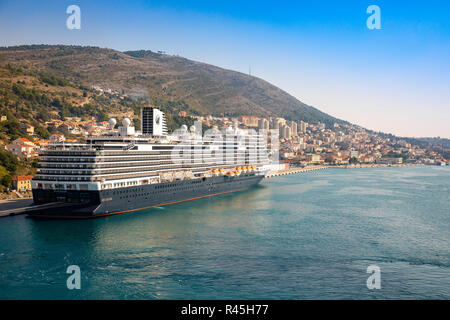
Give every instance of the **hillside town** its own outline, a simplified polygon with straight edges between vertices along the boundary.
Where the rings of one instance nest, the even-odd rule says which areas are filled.
[[[400,139],[384,138],[378,134],[372,133],[365,129],[354,125],[335,123],[330,129],[323,123],[314,124],[301,121],[290,121],[283,118],[262,118],[254,116],[242,116],[234,118],[206,116],[208,117],[195,117],[207,126],[218,127],[222,125],[256,129],[269,131],[278,130],[280,145],[279,153],[281,161],[302,165],[336,165],[361,164],[412,164],[445,165],[449,161],[437,152],[429,149],[424,149]]]
[[[206,116],[193,116],[197,121],[201,121],[206,127],[217,128],[228,126],[268,131],[270,137],[270,133],[277,133],[279,138],[279,160],[294,166],[326,165],[333,166],[371,164],[395,165],[406,164],[446,165],[450,159],[444,159],[440,153],[430,149],[424,149],[400,139],[385,138],[380,135],[354,125],[334,123],[333,127],[328,127],[323,123],[309,123],[302,121],[297,122],[278,117],[264,118],[253,116],[223,117],[210,115]],[[0,148],[18,158],[36,158],[40,149],[44,148],[50,143],[73,142],[81,140],[88,135],[102,135],[111,129],[108,121],[97,122],[94,117],[87,120],[76,117],[66,117],[65,120],[54,119],[45,123],[45,127],[52,133],[47,139],[40,138],[35,134],[33,126],[26,122],[19,123],[24,137],[17,138],[8,144],[1,144]],[[22,176],[14,176],[11,182],[11,189],[18,191],[29,191],[32,174]],[[125,117],[134,118],[134,113],[109,116],[113,117]],[[180,111],[177,116],[184,117],[188,116],[185,111]],[[7,121],[7,116],[1,116],[0,121]]]

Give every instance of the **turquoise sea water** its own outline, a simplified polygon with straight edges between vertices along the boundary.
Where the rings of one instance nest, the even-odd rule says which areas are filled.
[[[406,167],[400,168],[330,169],[269,179],[251,190],[106,218],[82,221],[36,221],[19,216],[0,219],[0,299],[9,299],[290,299],[450,299],[450,167]],[[66,285],[68,265],[78,265],[81,270],[81,290],[68,290]],[[368,290],[366,267],[374,264],[381,268],[381,290]]]

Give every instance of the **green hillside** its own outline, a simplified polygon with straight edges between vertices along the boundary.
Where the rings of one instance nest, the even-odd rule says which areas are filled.
[[[61,116],[72,114],[92,115],[101,118],[107,113],[136,109],[151,102],[172,114],[184,110],[192,114],[278,116],[293,120],[302,120],[310,122],[323,122],[329,125],[338,120],[310,106],[304,104],[280,89],[259,78],[178,57],[146,51],[131,51],[122,53],[114,50],[91,47],[34,45],[0,48],[0,74],[1,96],[0,108],[5,108],[12,112],[28,111],[18,115],[22,116],[26,113],[39,121],[46,115],[55,117],[55,113]],[[127,99],[122,99],[98,95],[91,86],[105,87],[127,95]]]

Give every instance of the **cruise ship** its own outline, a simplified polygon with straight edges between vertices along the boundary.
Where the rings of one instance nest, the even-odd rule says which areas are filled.
[[[122,125],[115,130],[116,120],[110,119],[110,132],[100,136],[89,136],[84,143],[52,143],[39,152],[39,166],[38,171],[32,182],[33,199],[37,209],[44,204],[45,209],[29,211],[28,216],[35,218],[95,218],[124,213],[239,191],[253,187],[263,179],[268,161],[266,146],[266,136],[255,131],[229,127],[211,132],[202,136],[198,123],[188,129],[185,125],[169,135],[167,131],[165,116],[158,108],[144,107],[141,111],[141,131],[137,132],[128,117],[122,120]]]

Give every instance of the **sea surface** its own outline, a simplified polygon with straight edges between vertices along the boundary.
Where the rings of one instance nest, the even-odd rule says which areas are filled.
[[[450,167],[419,167],[346,169],[329,169],[268,179],[251,190],[99,219],[79,221],[37,221],[21,216],[0,218],[0,299],[450,299]],[[65,284],[69,275],[65,272],[70,264],[79,266],[81,273],[81,289],[69,290]],[[373,264],[380,268],[381,289],[368,289],[366,282],[369,275],[366,268]]]

